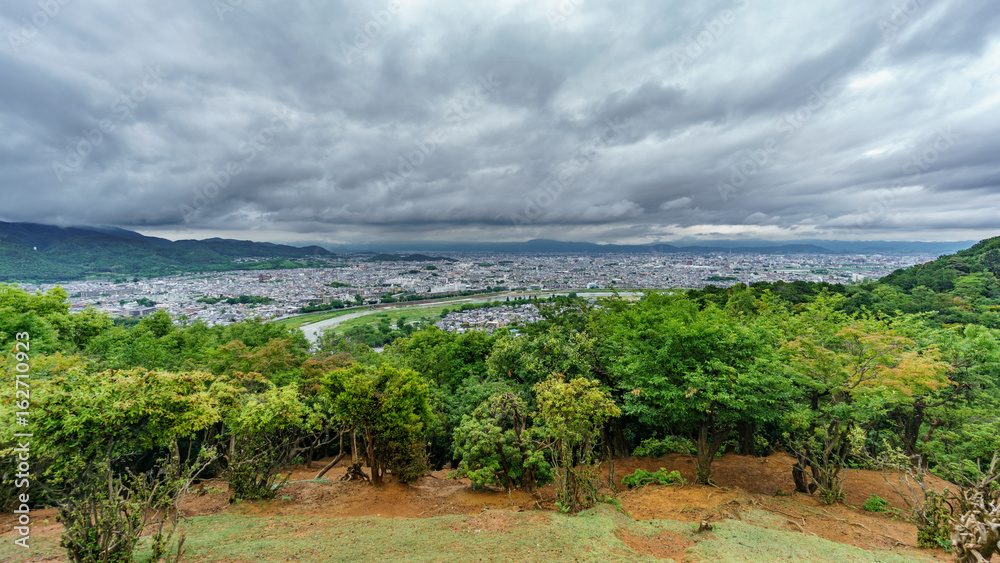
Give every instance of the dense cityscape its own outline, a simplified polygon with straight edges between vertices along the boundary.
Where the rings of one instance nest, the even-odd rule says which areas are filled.
[[[371,255],[348,255],[330,262],[332,267],[266,271],[242,271],[121,281],[79,281],[60,284],[69,294],[73,311],[92,307],[116,317],[144,317],[161,308],[176,318],[199,319],[210,325],[233,323],[251,318],[276,319],[298,314],[303,307],[341,302],[351,305],[382,303],[388,298],[445,296],[462,292],[656,288],[700,288],[708,285],[729,286],[737,283],[806,281],[850,284],[879,278],[893,271],[936,258],[931,254],[795,254],[785,255],[720,252],[716,254],[665,253],[572,255],[447,253],[445,257],[422,261],[372,261]],[[21,285],[26,291],[48,290],[57,284]],[[238,302],[241,296],[256,297],[255,302]]]

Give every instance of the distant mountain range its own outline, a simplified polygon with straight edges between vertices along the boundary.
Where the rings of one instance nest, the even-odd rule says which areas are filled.
[[[808,240],[779,242],[747,239],[741,240],[683,241],[687,244],[656,243],[641,245],[619,245],[537,239],[524,242],[505,242],[485,243],[463,242],[393,242],[339,245],[324,245],[329,249],[339,252],[426,252],[431,253],[450,252],[545,253],[647,253],[653,252],[711,254],[730,252],[777,254],[812,253],[817,254],[834,253],[885,254],[908,253],[925,253],[939,255],[954,252],[971,247],[976,241],[943,242],[883,241],[858,241]]]
[[[0,222],[0,282],[54,282],[94,278],[106,279],[161,276],[185,273],[245,269],[268,269],[326,265],[325,259],[334,256],[329,250],[318,246],[297,247],[277,244],[221,239],[171,241],[113,227],[61,227],[37,224]],[[238,264],[237,259],[258,259]]]
[[[921,252],[937,256],[970,248],[976,241],[950,242],[914,242],[806,240],[802,241],[724,240],[702,241],[687,239],[682,244],[607,245],[584,242],[566,242],[540,239],[523,242],[392,242],[337,246],[310,244],[296,246],[216,238],[172,241],[114,227],[62,227],[29,223],[8,223],[0,221],[0,282],[56,282],[91,278],[112,279],[147,277],[241,269],[266,269],[325,266],[339,252],[370,253],[423,253],[430,260],[440,260],[439,252],[459,252],[561,254],[616,253],[685,253],[714,254],[730,252],[777,254],[841,253],[881,254]],[[415,259],[396,255],[395,260]]]
[[[404,256],[381,253],[367,259],[368,262],[390,261],[391,262],[428,262],[439,261],[456,262],[456,259],[442,256],[429,256],[421,254],[412,254]]]

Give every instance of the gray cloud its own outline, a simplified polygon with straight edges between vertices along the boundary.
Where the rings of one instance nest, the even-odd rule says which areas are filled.
[[[647,242],[687,237],[971,239],[995,235],[1000,228],[1000,166],[995,157],[1000,141],[1000,13],[983,2],[912,0],[864,5],[726,0],[708,3],[591,0],[581,3],[510,1],[490,5],[424,0],[268,4],[259,0],[182,1],[166,4],[68,2],[40,26],[36,4],[0,6],[1,72],[0,135],[0,220],[71,224],[110,224],[171,238],[246,233],[245,238],[342,241],[407,239],[518,240],[537,237],[612,242]]]

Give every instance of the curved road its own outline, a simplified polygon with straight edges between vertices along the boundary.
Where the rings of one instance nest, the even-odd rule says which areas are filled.
[[[376,308],[359,311],[305,325],[300,328],[308,340],[313,344],[318,344],[319,337],[325,330],[333,328],[345,321],[359,317],[389,310],[393,310],[401,308],[412,309],[445,306],[453,304],[459,305],[467,303],[481,303],[494,301],[498,300],[496,296],[486,298],[472,298],[443,302],[438,302],[409,305]]]
[[[487,297],[469,298],[443,302],[438,302],[410,305],[384,307],[359,311],[301,326],[300,328],[311,344],[316,345],[319,341],[319,337],[325,330],[333,328],[345,321],[367,315],[400,308],[413,309],[444,306],[453,304],[482,303],[496,301],[508,295],[506,294]],[[582,293],[581,296],[594,297],[606,297],[614,294],[611,292]],[[539,296],[547,297],[553,295],[568,295],[568,291],[544,293]],[[620,292],[619,296],[626,297],[640,295],[640,292]]]

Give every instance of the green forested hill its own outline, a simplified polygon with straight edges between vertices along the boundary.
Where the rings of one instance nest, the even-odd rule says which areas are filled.
[[[900,269],[881,279],[882,283],[892,285],[909,292],[920,285],[938,292],[950,292],[963,286],[984,286],[995,285],[1000,274],[1000,236],[981,241],[972,247],[954,254],[943,256],[934,261],[906,269]]]
[[[67,228],[37,224],[0,222],[0,282],[53,282],[94,277],[120,276],[125,277],[149,277],[201,271],[220,271],[234,269],[268,269],[322,265],[322,259],[333,255],[319,246],[300,248],[277,244],[219,239],[171,241],[120,229]],[[250,263],[234,261],[246,258],[259,259]]]

